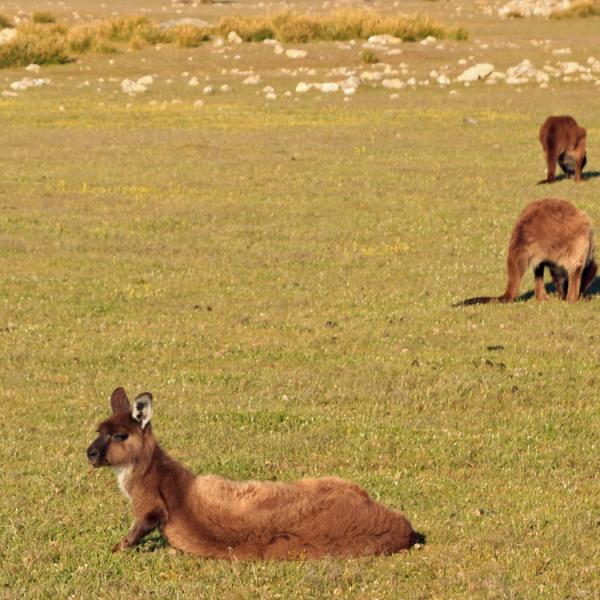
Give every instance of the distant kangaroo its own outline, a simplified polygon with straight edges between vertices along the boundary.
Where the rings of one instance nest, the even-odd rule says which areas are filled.
[[[551,116],[546,119],[539,131],[539,138],[542,145],[547,164],[547,184],[555,181],[556,165],[557,161],[565,174],[569,178],[574,172],[577,183],[582,180],[582,170],[587,162],[586,155],[586,130],[582,127],[578,126],[574,118],[567,116]]]
[[[597,266],[594,260],[594,238],[591,222],[587,215],[565,200],[557,199],[543,199],[531,203],[525,208],[514,225],[508,249],[507,264],[508,279],[505,293],[498,297],[476,297],[463,301],[459,305],[468,305],[495,302],[510,303],[518,296],[520,284],[527,268],[533,267],[535,279],[535,297],[539,302],[548,299],[543,280],[544,267],[548,267],[560,298],[575,303],[592,283],[597,271]],[[568,289],[564,288],[568,279]]]
[[[282,559],[317,558],[325,556],[350,557],[393,553],[408,548],[420,539],[405,517],[372,500],[364,490],[354,484],[338,478],[308,479],[288,483],[247,481],[238,482],[211,475],[197,476],[171,458],[160,448],[153,435],[150,420],[152,413],[152,396],[148,393],[139,394],[131,407],[123,388],[117,388],[111,395],[112,416],[98,425],[98,438],[87,449],[88,459],[94,467],[110,466],[115,470],[120,488],[132,503],[135,521],[127,535],[113,547],[113,553],[135,545],[155,528],[159,528],[173,547],[204,557],[234,559]]]

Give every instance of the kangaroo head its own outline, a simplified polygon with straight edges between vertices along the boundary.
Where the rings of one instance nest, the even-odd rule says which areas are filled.
[[[147,392],[137,395],[132,407],[123,388],[117,388],[111,396],[112,415],[97,426],[98,438],[87,448],[87,458],[94,467],[108,466],[119,467],[130,465],[136,462],[142,451],[144,444],[144,436],[152,435],[150,421],[152,413],[152,395]]]

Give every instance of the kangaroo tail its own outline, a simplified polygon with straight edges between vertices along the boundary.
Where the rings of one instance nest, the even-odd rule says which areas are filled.
[[[476,297],[470,298],[452,305],[453,307],[464,306],[468,306],[481,304],[500,303],[504,303],[508,301],[505,295],[497,297],[486,296]]]

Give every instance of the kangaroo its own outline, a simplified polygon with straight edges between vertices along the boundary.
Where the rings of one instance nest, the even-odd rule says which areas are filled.
[[[589,287],[597,273],[597,266],[594,260],[594,238],[590,217],[565,200],[557,199],[542,199],[530,203],[523,211],[515,223],[508,248],[507,265],[508,280],[505,293],[498,297],[476,297],[463,301],[458,305],[469,305],[496,302],[506,303],[514,301],[518,295],[521,281],[527,268],[532,266],[534,270],[536,300],[541,301],[549,299],[544,284],[544,267],[549,269],[560,298],[574,303]]]
[[[285,559],[318,558],[325,556],[348,557],[390,554],[408,548],[421,539],[404,516],[374,501],[359,486],[339,478],[305,479],[294,482],[233,481],[214,475],[197,476],[167,455],[159,446],[152,432],[152,394],[139,394],[131,407],[124,388],[117,388],[111,395],[112,415],[98,425],[98,437],[87,449],[88,460],[95,467],[111,466],[116,473],[120,489],[131,500],[135,521],[128,533],[112,550],[116,552],[136,545],[149,533],[158,527],[173,547],[205,558],[242,559]]]
[[[576,183],[582,180],[582,170],[587,162],[586,153],[586,141],[587,131],[582,127],[578,126],[574,118],[567,116],[550,116],[544,122],[539,131],[539,138],[542,145],[547,165],[547,184],[555,181],[556,165],[557,161],[565,174],[569,178],[574,172]]]

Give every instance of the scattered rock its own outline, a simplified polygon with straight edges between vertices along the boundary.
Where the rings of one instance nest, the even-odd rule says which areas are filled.
[[[256,85],[260,84],[262,80],[260,76],[261,75],[251,75],[245,78],[242,83],[246,85]]]
[[[214,93],[214,89],[213,86],[208,85],[203,88],[202,93],[205,95],[210,95]]]
[[[10,42],[16,38],[17,34],[17,29],[13,28],[4,28],[0,30],[0,45],[6,44]]]
[[[296,86],[295,90],[297,94],[298,93],[304,93],[308,92],[311,88],[312,87],[308,84],[304,82],[299,82]]]
[[[457,81],[462,82],[472,82],[484,79],[494,71],[494,65],[487,63],[479,63],[467,69],[461,74],[458,76]]]
[[[195,76],[194,76],[188,81],[188,85],[194,87],[199,86],[199,81],[197,77]]]
[[[406,83],[403,81],[399,79],[384,79],[382,82],[382,86],[387,89],[393,89],[397,90],[402,89],[406,87]]]
[[[308,55],[308,52],[304,50],[290,49],[289,49],[285,51],[285,55],[289,58],[295,59],[304,58]]]
[[[231,31],[228,33],[227,40],[230,43],[238,44],[241,44],[243,40],[242,39],[235,31]]]
[[[37,72],[41,69],[40,65],[33,63],[32,63],[25,67],[26,72],[27,71],[32,72]]]
[[[34,87],[39,87],[50,84],[50,79],[36,78],[32,78],[26,77],[19,81],[13,82],[10,84],[10,88],[14,91],[20,91],[28,89]]]
[[[371,44],[384,45],[396,45],[402,43],[402,39],[397,37],[390,34],[381,34],[379,35],[373,35],[368,38],[367,42]]]
[[[522,17],[533,16],[542,16],[546,17],[556,11],[564,10],[569,8],[571,4],[571,0],[512,0],[497,10],[498,14],[503,17],[518,16]]]
[[[194,102],[194,108],[200,108],[204,106],[204,101],[200,99]]]

